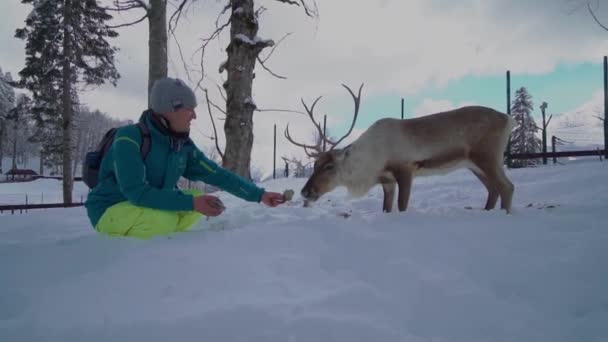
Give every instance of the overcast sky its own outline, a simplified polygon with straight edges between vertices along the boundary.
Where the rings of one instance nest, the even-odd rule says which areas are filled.
[[[259,108],[279,108],[301,110],[300,97],[309,103],[318,96],[323,95],[317,111],[318,117],[328,114],[328,124],[338,136],[348,124],[352,110],[352,100],[340,84],[345,83],[355,89],[364,82],[360,124],[356,134],[377,118],[400,113],[400,97],[410,104],[406,116],[421,115],[455,106],[485,102],[481,94],[491,92],[505,98],[504,74],[509,68],[513,78],[538,77],[550,80],[563,73],[587,66],[596,70],[598,83],[582,88],[585,92],[567,105],[573,108],[591,100],[601,85],[601,59],[608,51],[608,33],[597,26],[584,8],[573,12],[580,0],[369,0],[365,1],[339,0],[317,1],[320,17],[316,19],[307,18],[301,8],[268,0],[255,2],[267,8],[260,20],[259,37],[278,40],[287,33],[292,33],[277,49],[267,63],[276,73],[286,76],[287,80],[276,79],[258,66],[254,86],[254,100]],[[103,86],[81,95],[87,105],[119,118],[137,119],[146,106],[147,62],[147,21],[137,26],[119,29],[120,37],[113,42],[119,49],[117,66],[122,76],[117,87]],[[254,165],[269,172],[272,166],[272,129],[275,122],[280,135],[288,121],[300,140],[310,139],[312,124],[303,116],[295,114],[264,112],[255,114]],[[213,32],[215,20],[225,1],[198,0],[181,21],[177,36],[190,67],[199,69],[200,54],[193,55],[202,38]],[[20,27],[31,8],[17,0],[1,0],[0,4],[2,43],[0,66],[15,75],[24,66],[23,42],[13,38],[15,28]],[[220,99],[213,81],[221,84],[225,74],[218,74],[218,66],[226,57],[227,33],[218,41],[211,44],[206,57],[207,85],[216,101]],[[212,143],[200,133],[212,134],[203,94],[198,92],[198,116],[191,137],[201,145],[208,146]],[[189,81],[173,42],[170,47],[170,76],[178,76]],[[279,135],[279,156],[298,154],[296,149],[283,145],[284,139]],[[572,81],[564,82],[563,94],[552,92],[554,98],[568,97],[567,83],[588,82],[569,75]],[[450,95],[466,85],[472,95],[461,99]],[[140,11],[115,17],[116,24],[140,16]],[[608,22],[608,4],[604,4],[597,13]],[[191,73],[192,85],[200,75]],[[505,110],[505,100],[501,101],[499,110]],[[394,112],[386,113],[387,108],[394,108]],[[557,87],[547,81],[545,86]]]

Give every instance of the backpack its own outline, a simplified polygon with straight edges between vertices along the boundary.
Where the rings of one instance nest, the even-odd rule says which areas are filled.
[[[96,149],[87,153],[83,164],[82,177],[83,182],[92,190],[97,185],[99,169],[103,158],[112,145],[116,131],[117,131],[118,127],[114,127],[107,131],[101,140]],[[140,147],[140,153],[143,161],[145,160],[150,150],[150,133],[148,127],[143,122],[138,122],[137,125],[142,136],[142,143]]]

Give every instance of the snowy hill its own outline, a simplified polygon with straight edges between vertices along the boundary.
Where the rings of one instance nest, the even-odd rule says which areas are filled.
[[[596,117],[603,117],[603,93],[596,93],[592,100],[573,111],[554,116],[549,124],[547,131],[548,140],[554,135],[568,142],[565,146],[561,146],[559,150],[575,149],[595,149],[596,147],[603,148],[604,144],[604,135],[603,122]],[[536,124],[542,125],[542,121]]]
[[[578,164],[507,170],[516,186],[513,215],[479,209],[485,202],[485,192],[471,173],[458,171],[447,176],[415,179],[410,208],[406,213],[381,214],[381,189],[376,188],[365,198],[350,200],[339,189],[311,208],[303,208],[299,198],[288,205],[272,209],[220,194],[228,209],[221,217],[201,221],[193,231],[145,241],[104,237],[93,232],[82,208],[44,210],[22,215],[0,215],[0,341],[416,341],[529,341],[537,342],[608,341],[608,274],[606,270],[608,232],[605,218],[608,200],[607,162],[591,161]],[[270,190],[301,189],[304,179],[282,179],[262,184]]]

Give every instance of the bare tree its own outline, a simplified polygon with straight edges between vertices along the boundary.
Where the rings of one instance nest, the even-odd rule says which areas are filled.
[[[148,54],[149,58],[148,71],[148,92],[149,92],[155,80],[168,76],[168,33],[174,31],[188,0],[180,0],[169,21],[169,30],[167,26],[167,0],[113,0],[113,6],[106,8],[107,10],[116,11],[129,11],[138,10],[143,12],[142,16],[138,19],[134,21],[112,26],[114,28],[118,28],[137,24],[147,19],[149,31],[148,42]]]
[[[288,158],[284,156],[282,157],[281,157],[285,162],[288,165],[293,165],[294,175],[294,176],[298,178],[307,176],[307,170],[309,170],[311,166],[310,162],[306,162],[299,158],[294,157]]]
[[[314,117],[314,109],[321,97],[317,98],[310,107],[305,103],[303,99],[301,101],[305,109],[308,116],[313,123],[317,133],[318,138],[314,144],[308,144],[295,141],[291,136],[288,124],[285,130],[284,134],[288,141],[297,146],[303,148],[306,155],[312,158],[316,158],[318,154],[325,151],[323,148],[323,143],[325,143],[329,146],[329,150],[333,149],[352,133],[358,116],[360,106],[361,92],[363,84],[360,86],[357,96],[347,85],[341,84],[350,94],[354,102],[354,110],[352,123],[347,133],[337,140],[330,139],[323,130],[320,123]]]
[[[604,30],[608,31],[608,25],[604,24],[600,19],[598,15],[600,4],[600,0],[564,0],[571,6],[572,6],[569,12],[571,14],[578,11],[583,10],[587,11],[591,16],[597,25],[604,29]]]
[[[210,42],[217,38],[225,28],[230,27],[230,40],[226,49],[227,60],[220,65],[219,70],[220,74],[226,71],[228,77],[222,86],[225,93],[225,115],[224,130],[226,142],[222,158],[222,163],[224,167],[246,178],[251,179],[250,167],[251,163],[251,153],[253,142],[253,113],[260,110],[252,97],[253,81],[255,77],[254,70],[257,63],[274,76],[281,79],[286,78],[273,72],[265,64],[272,53],[274,49],[265,57],[261,59],[260,54],[265,48],[278,46],[272,39],[263,39],[257,36],[261,14],[267,10],[263,7],[255,8],[254,0],[230,0],[218,16],[215,31],[207,38],[203,40],[203,44],[200,49],[201,57],[201,78],[195,87],[202,89],[201,85],[205,76],[204,62],[205,50]],[[295,1],[287,0],[275,0],[279,2],[300,7],[304,9],[306,15],[310,17],[319,17],[316,3],[309,4],[304,0]],[[220,24],[221,17],[229,11],[230,15],[226,21]],[[213,132],[217,139],[217,131]],[[278,43],[288,36],[288,33]],[[216,149],[220,149],[216,143]]]

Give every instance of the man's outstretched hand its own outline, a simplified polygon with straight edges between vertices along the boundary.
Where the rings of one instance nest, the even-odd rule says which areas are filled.
[[[261,202],[270,207],[275,207],[281,204],[285,203],[285,198],[283,194],[272,192],[265,192],[262,196]]]

